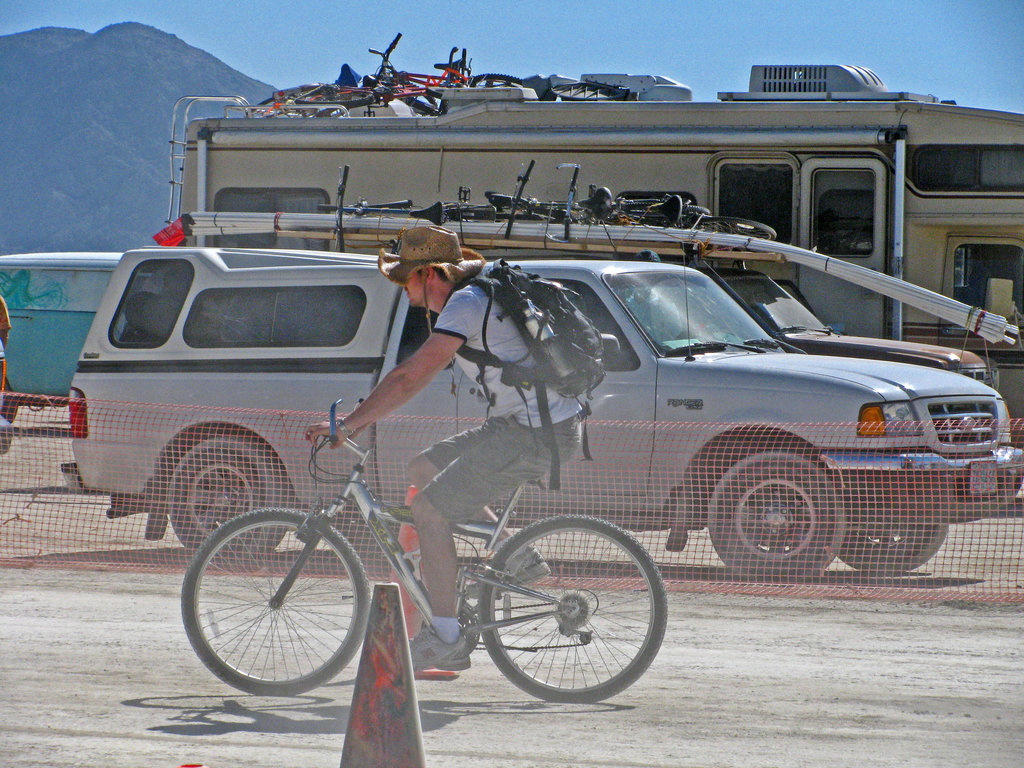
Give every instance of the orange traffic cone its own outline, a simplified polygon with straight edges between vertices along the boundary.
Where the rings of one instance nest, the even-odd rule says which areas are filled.
[[[375,584],[367,629],[360,659],[341,760],[340,768],[426,768],[420,720],[414,684],[411,658],[397,584]]]

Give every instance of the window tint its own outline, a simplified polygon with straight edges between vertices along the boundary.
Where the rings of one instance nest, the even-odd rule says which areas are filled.
[[[343,346],[349,343],[355,335],[366,306],[366,296],[362,289],[354,286],[291,286],[285,287],[235,288],[208,289],[196,296],[182,332],[187,345],[198,348],[250,347],[316,347]]]
[[[319,213],[321,206],[330,202],[326,191],[315,188],[225,188],[218,191],[214,200],[214,211],[256,212]],[[208,244],[219,247],[260,248],[288,248],[314,250],[328,250],[331,241],[320,238],[281,237],[273,233],[263,234],[223,235],[208,238]]]
[[[138,265],[132,273],[109,332],[109,337],[113,346],[129,348],[153,348],[163,345],[169,338],[191,285],[194,274],[193,266],[188,261],[177,259],[146,261]]]
[[[718,174],[718,188],[717,215],[748,218],[768,225],[775,229],[779,242],[791,242],[793,235],[793,207],[794,173],[791,166],[782,163],[762,164],[729,162],[720,166]]]
[[[1024,248],[1010,244],[986,243],[966,243],[958,246],[954,252],[953,298],[972,306],[984,307],[989,279],[996,278],[1008,279],[1013,281],[1012,297],[1018,308],[1024,307]]]
[[[939,191],[1009,191],[1024,192],[1024,146],[925,146],[916,151],[912,168],[913,180],[921,189]]]
[[[858,256],[870,255],[874,249],[874,174],[867,170],[818,170],[813,175],[812,247],[827,255]]]

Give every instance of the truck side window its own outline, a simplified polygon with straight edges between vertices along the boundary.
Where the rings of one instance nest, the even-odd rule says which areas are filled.
[[[432,313],[431,323],[428,325],[426,314],[422,308],[409,306],[402,332],[397,353],[396,363],[400,363],[412,355],[426,340],[429,335],[433,320],[437,317],[436,313]]]
[[[604,360],[605,368],[609,371],[632,371],[640,367],[640,360],[626,339],[624,334],[604,303],[589,285],[581,281],[566,279],[560,279],[557,281],[578,295],[577,307],[588,316],[601,333],[614,335],[619,340],[619,348],[617,354]]]
[[[989,278],[1001,278],[1014,281],[1012,298],[1019,310],[1024,307],[1024,248],[1008,243],[963,243],[955,249],[953,257],[953,298],[971,306],[984,307]]]
[[[142,261],[134,270],[130,278],[108,333],[111,342],[115,347],[130,348],[153,348],[161,346],[169,339],[192,283],[195,271],[189,262],[179,259]]]
[[[590,286],[583,282],[573,280],[559,279],[559,282],[579,295],[580,299],[578,306],[594,323],[601,332],[614,335],[619,341],[619,349],[616,357],[604,360],[606,369],[610,371],[631,371],[640,367],[640,361],[636,354],[625,339],[623,332],[606,307]],[[410,306],[403,329],[396,362],[401,363],[420,347],[430,333],[423,310]]]
[[[252,347],[264,348],[283,347],[341,347],[351,342],[357,331],[365,310],[367,299],[362,288],[349,285],[328,285],[324,286],[303,286],[207,289],[197,295],[188,314],[183,330],[185,344],[197,348]]]
[[[217,191],[214,200],[214,211],[288,213],[321,213],[320,206],[329,203],[328,192],[317,188],[246,188],[230,187]],[[279,236],[273,233],[262,234],[222,235],[208,238],[208,244],[218,247],[261,248],[285,248],[311,250],[328,250],[330,241],[320,238],[304,238]]]

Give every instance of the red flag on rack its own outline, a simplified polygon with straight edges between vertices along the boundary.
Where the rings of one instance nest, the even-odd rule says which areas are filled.
[[[171,247],[179,245],[184,241],[185,237],[181,218],[178,218],[154,235],[153,238],[159,246]]]

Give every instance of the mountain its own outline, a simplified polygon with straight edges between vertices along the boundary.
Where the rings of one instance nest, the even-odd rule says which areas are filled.
[[[266,97],[274,88],[243,75],[207,53],[155,28],[132,22],[108,26],[92,34],[76,29],[44,28],[0,37],[0,64],[10,95],[0,118],[0,253],[64,250],[121,250],[153,243],[151,236],[162,227],[167,215],[170,173],[169,148],[172,110],[176,101],[184,95],[244,95],[252,104]]]

